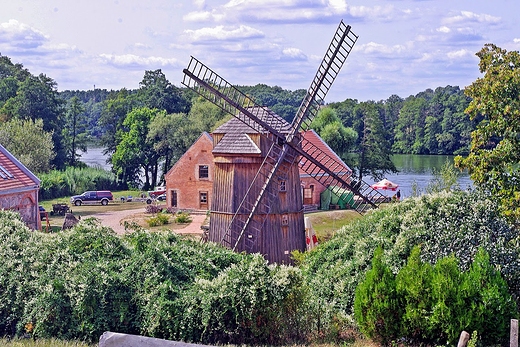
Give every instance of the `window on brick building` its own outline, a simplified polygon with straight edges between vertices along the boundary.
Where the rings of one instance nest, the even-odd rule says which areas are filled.
[[[209,177],[209,166],[207,165],[199,165],[199,179],[208,179]]]

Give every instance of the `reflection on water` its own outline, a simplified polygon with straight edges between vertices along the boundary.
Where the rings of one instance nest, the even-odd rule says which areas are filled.
[[[439,171],[447,160],[453,163],[454,156],[430,155],[393,155],[392,160],[398,169],[400,173],[387,175],[386,178],[395,183],[399,184],[402,197],[408,197],[412,195],[412,188],[414,181],[419,192],[425,192],[427,186],[434,177],[433,170]],[[81,161],[90,166],[100,166],[107,170],[111,170],[111,165],[106,163],[107,156],[103,154],[103,148],[89,148],[87,152],[82,154]],[[465,189],[473,185],[467,173],[462,173],[458,181],[460,188]],[[375,183],[369,176],[364,179],[370,184]],[[385,192],[382,193],[390,196],[396,193],[391,191]]]
[[[433,171],[439,172],[447,159],[453,165],[454,156],[430,155],[393,155],[392,160],[399,171],[399,174],[390,174],[385,177],[400,186],[401,193],[402,197],[407,197],[411,196],[413,191],[412,187],[415,181],[418,192],[424,193],[428,185],[434,178]],[[467,172],[462,172],[458,180],[458,183],[461,189],[466,189],[473,186]],[[386,192],[386,195],[393,195],[395,192]],[[368,178],[367,182],[372,183]]]
[[[99,148],[88,148],[87,152],[81,153],[81,157],[80,160],[89,166],[94,167],[101,167],[106,170],[111,170],[112,166],[106,163],[107,156],[103,154],[103,148]]]

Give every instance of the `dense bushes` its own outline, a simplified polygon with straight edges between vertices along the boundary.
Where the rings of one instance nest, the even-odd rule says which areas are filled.
[[[40,200],[46,200],[79,194],[85,191],[92,190],[113,190],[117,189],[117,184],[115,175],[107,171],[100,168],[90,168],[92,167],[80,168],[69,167],[64,171],[55,170],[45,174],[41,174],[39,177],[41,181],[40,190]]]
[[[151,336],[176,340],[216,342],[220,341],[261,343],[299,337],[305,332],[296,324],[300,319],[297,310],[302,299],[301,276],[299,269],[267,265],[262,256],[237,254],[214,245],[185,240],[172,233],[136,231],[120,237],[90,219],[84,219],[73,229],[56,234],[47,234],[30,231],[14,212],[0,210],[0,335],[24,334],[26,324],[32,323],[34,337],[52,337],[96,341],[105,330]]]
[[[413,344],[442,344],[447,341],[452,345],[456,343],[461,331],[477,331],[484,345],[505,344],[508,340],[510,318],[518,316],[516,304],[508,292],[507,284],[489,262],[489,255],[482,249],[477,252],[469,270],[461,271],[454,256],[442,258],[434,265],[422,262],[419,255],[421,249],[416,246],[406,264],[395,277],[381,259],[382,252],[380,248],[375,253],[371,268],[356,290],[355,305],[355,315],[362,331],[368,336],[386,344],[399,338],[405,338]]]
[[[517,300],[520,296],[520,267],[518,243],[519,239],[518,230],[510,226],[497,212],[496,204],[489,198],[477,192],[446,192],[433,195],[426,195],[418,198],[410,199],[370,213],[363,218],[344,227],[329,241],[320,245],[306,256],[300,267],[311,292],[309,306],[320,307],[320,325],[314,328],[330,331],[332,323],[343,322],[343,330],[347,329],[352,323],[355,290],[369,268],[375,250],[379,245],[384,249],[382,260],[395,275],[404,266],[414,246],[421,244],[421,259],[432,264],[450,255],[456,257],[459,270],[469,270],[479,248],[483,248],[490,255],[490,263],[499,270],[509,286],[511,292]]]
[[[315,340],[342,341],[357,333],[354,311],[355,302],[372,303],[362,310],[376,312],[377,319],[362,315],[357,317],[360,325],[369,336],[375,331],[380,341],[387,342],[396,337],[407,337],[420,342],[444,343],[459,334],[462,327],[478,331],[482,341],[499,342],[507,320],[514,314],[504,283],[491,269],[499,269],[515,298],[519,297],[520,271],[518,249],[518,231],[510,227],[496,212],[493,202],[478,193],[455,192],[410,199],[373,212],[343,228],[329,241],[302,255],[300,268],[268,265],[260,255],[237,254],[211,244],[185,240],[170,232],[147,232],[140,230],[120,236],[88,219],[83,220],[71,230],[55,234],[46,234],[29,231],[14,212],[0,211],[0,334],[21,334],[28,323],[32,323],[34,336],[97,340],[100,334],[108,330],[193,342],[216,343],[280,344]],[[390,303],[378,304],[376,298],[387,297]],[[490,254],[488,259],[479,253],[479,248]],[[421,244],[421,252],[411,250]],[[373,283],[358,284],[371,278]],[[385,296],[373,295],[374,289]],[[374,260],[375,249],[381,247]]]

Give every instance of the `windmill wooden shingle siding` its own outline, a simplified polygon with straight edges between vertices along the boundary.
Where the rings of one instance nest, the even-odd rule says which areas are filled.
[[[213,201],[211,209],[209,237],[210,241],[232,245],[235,250],[263,254],[270,262],[291,263],[290,253],[294,250],[304,251],[305,247],[304,220],[298,166],[298,161],[286,162],[279,168],[276,177],[267,189],[269,190],[254,217],[252,223],[256,225],[255,232],[247,231],[243,236],[228,230],[232,218],[245,219],[249,213],[249,209],[237,210],[242,206],[252,205],[260,192],[261,186],[253,185],[248,195],[248,191],[274,139],[259,126],[254,129],[234,118],[216,129],[212,134],[214,141],[214,174]],[[286,125],[280,128],[282,132],[289,132],[289,125],[280,117],[270,114]],[[262,117],[261,111],[250,110]],[[243,204],[243,197],[250,200]],[[292,153],[293,157],[297,157],[297,153]]]
[[[40,180],[8,151],[0,144],[0,209],[13,210],[19,212],[25,223],[31,228],[36,230],[41,228],[41,224],[38,203],[38,193],[40,184]]]

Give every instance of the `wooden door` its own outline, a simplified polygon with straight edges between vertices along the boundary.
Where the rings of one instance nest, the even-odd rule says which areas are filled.
[[[305,205],[309,205],[313,204],[313,194],[314,186],[312,185],[308,188],[304,188],[304,199],[303,204]]]
[[[178,203],[177,192],[176,190],[172,190],[171,193],[171,207],[177,207]]]
[[[205,210],[209,209],[208,208],[208,192],[206,191],[202,191],[200,192],[199,193],[199,205],[200,209]]]

